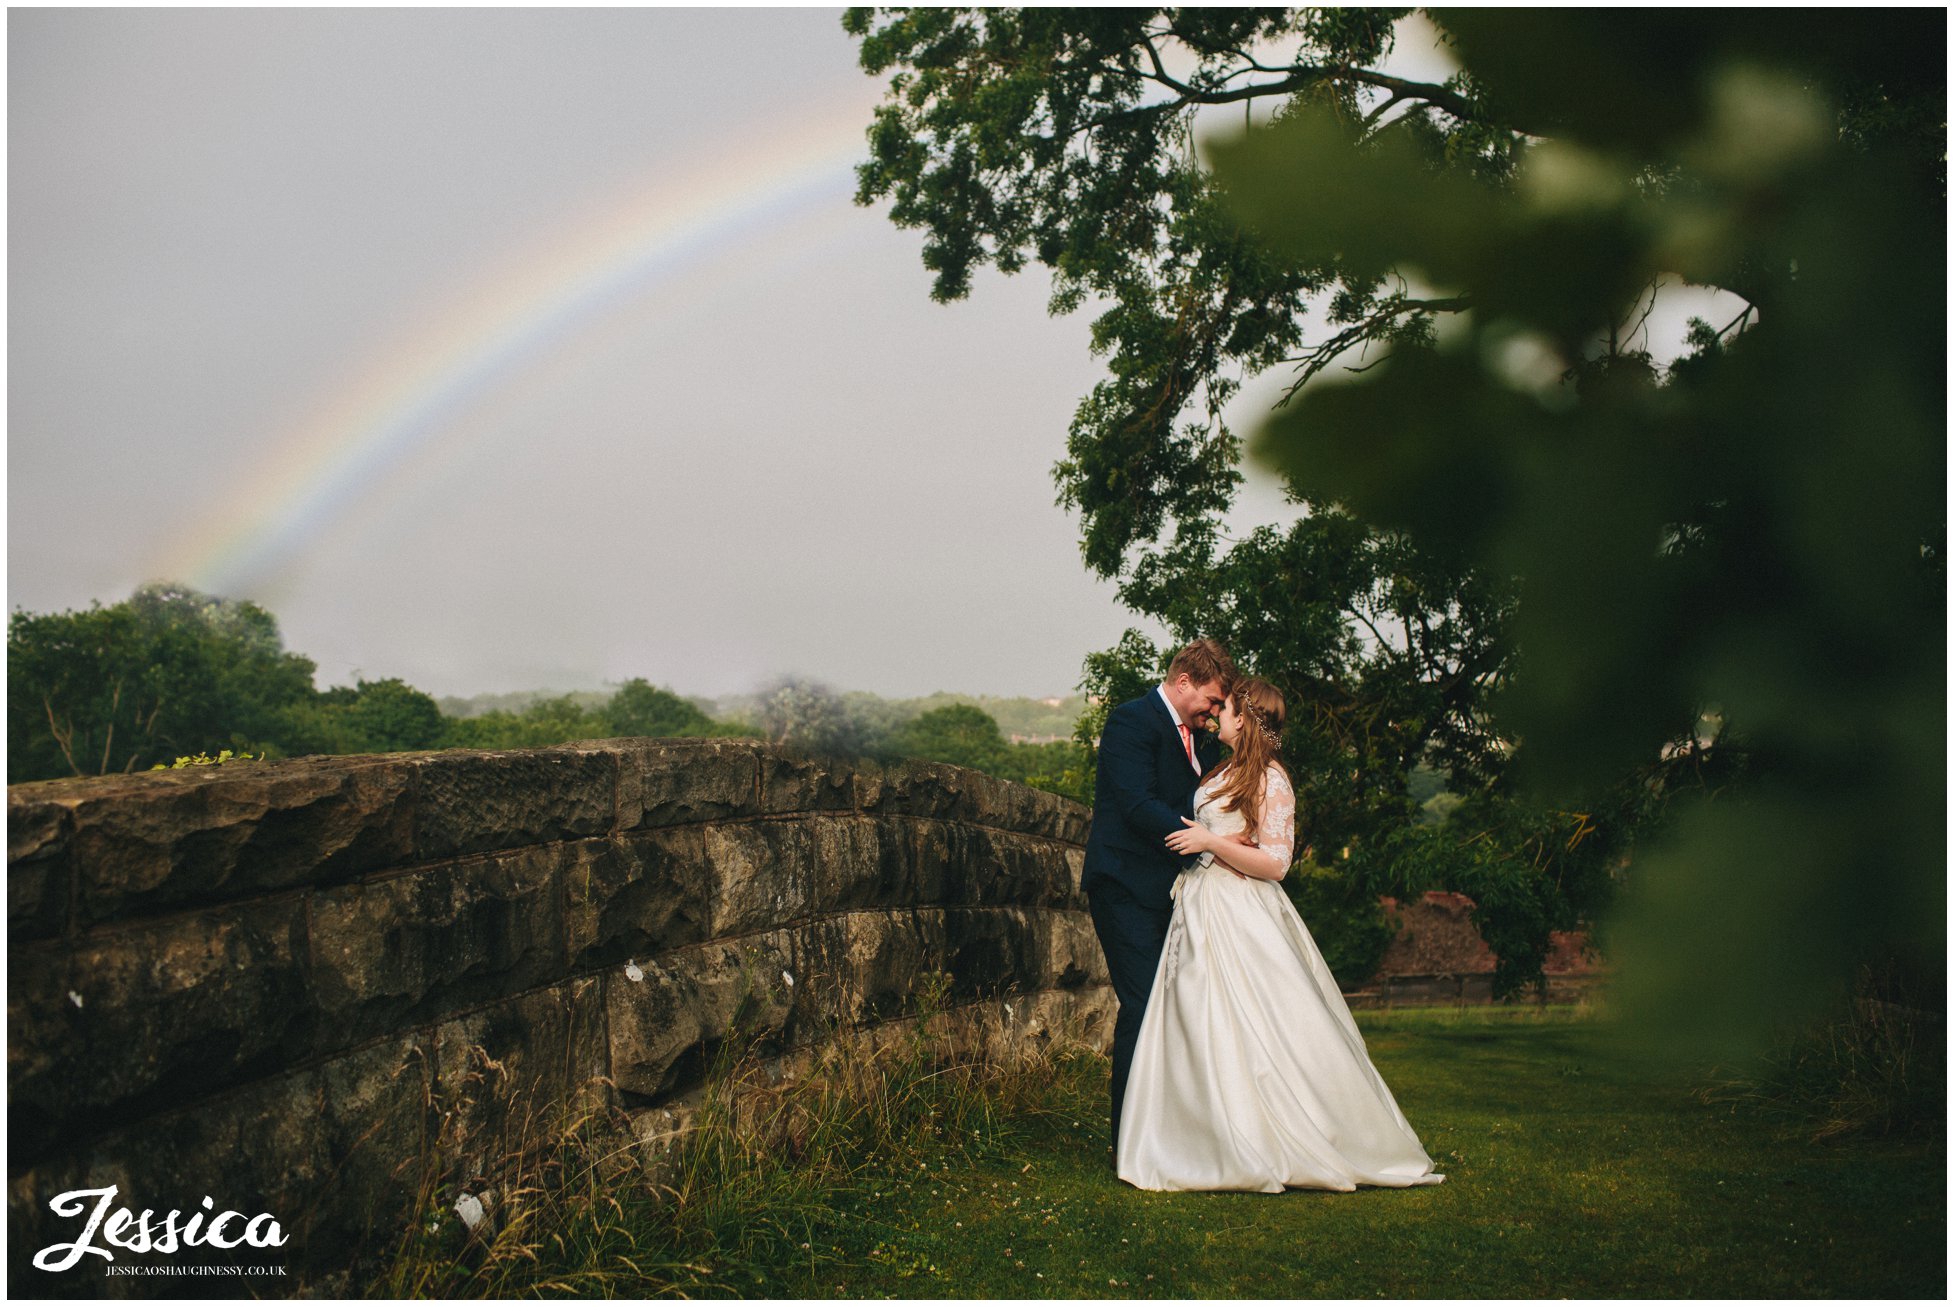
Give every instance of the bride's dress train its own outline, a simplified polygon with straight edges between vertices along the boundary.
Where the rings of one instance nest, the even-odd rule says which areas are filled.
[[[1117,1156],[1119,1177],[1143,1189],[1277,1192],[1288,1186],[1348,1191],[1359,1185],[1407,1187],[1443,1181],[1373,1065],[1337,984],[1293,906],[1277,882],[1238,876],[1206,854],[1175,885],[1176,904],[1135,1053],[1124,1101]],[[1285,776],[1272,766],[1264,792],[1257,836],[1260,847],[1287,860],[1294,846],[1294,796]],[[1208,799],[1220,776],[1196,792],[1196,819],[1220,834],[1238,833],[1246,822]]]

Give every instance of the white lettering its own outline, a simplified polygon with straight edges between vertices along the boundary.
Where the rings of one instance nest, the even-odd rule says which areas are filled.
[[[113,1252],[94,1243],[98,1230],[106,1242],[139,1254],[153,1250],[173,1254],[178,1248],[202,1245],[228,1250],[245,1243],[259,1248],[284,1246],[288,1239],[275,1217],[267,1211],[249,1219],[240,1237],[227,1236],[225,1225],[247,1220],[242,1212],[216,1211],[213,1197],[204,1196],[201,1206],[207,1211],[195,1211],[179,1226],[182,1213],[172,1208],[162,1220],[160,1232],[152,1232],[153,1210],[145,1208],[139,1217],[127,1207],[112,1207],[119,1189],[112,1185],[104,1188],[71,1190],[52,1198],[49,1207],[57,1216],[76,1217],[88,1210],[88,1200],[95,1200],[80,1238],[71,1243],[55,1243],[35,1254],[33,1264],[43,1271],[60,1272],[73,1268],[86,1253],[99,1256],[111,1263],[108,1273],[118,1273]],[[188,1268],[132,1268],[131,1273],[178,1273]]]
[[[246,1241],[255,1247],[274,1247],[283,1246],[287,1240],[277,1220],[268,1213],[263,1213],[251,1219],[247,1226],[245,1236]],[[261,1222],[267,1223],[268,1229],[261,1231],[259,1227]]]
[[[109,1217],[103,1232],[103,1237],[110,1243],[127,1248],[132,1246],[124,1239],[124,1234],[135,1221],[133,1213],[128,1208],[118,1208]]]
[[[56,1215],[67,1217],[81,1215],[86,1197],[100,1198],[80,1239],[70,1244],[53,1244],[37,1253],[33,1260],[35,1266],[46,1271],[56,1272],[68,1270],[79,1261],[83,1253],[95,1253],[113,1263],[113,1255],[107,1250],[91,1246],[93,1237],[110,1203],[118,1193],[116,1185],[102,1189],[76,1190],[63,1193],[51,1200],[50,1207]],[[67,1255],[55,1260],[62,1252]]]
[[[178,1246],[178,1233],[176,1227],[177,1212],[172,1209],[162,1223],[161,1235],[156,1238],[154,1246],[156,1250],[166,1254],[176,1253]]]
[[[226,1211],[215,1216],[206,1229],[204,1241],[207,1245],[227,1250],[237,1247],[242,1239],[228,1239],[222,1236],[220,1232],[225,1223],[233,1219],[243,1220],[242,1213]]]
[[[193,1211],[185,1226],[182,1236],[182,1241],[185,1246],[195,1246],[200,1242],[199,1233],[203,1220],[203,1213]],[[212,1199],[207,1195],[203,1200],[203,1205],[206,1209],[212,1206]]]

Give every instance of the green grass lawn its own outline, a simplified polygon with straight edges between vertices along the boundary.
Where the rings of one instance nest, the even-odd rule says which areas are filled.
[[[1115,1179],[1108,1164],[1104,1060],[1082,1057],[1063,1064],[1035,1109],[1013,1113],[989,1139],[940,1139],[896,1163],[861,1170],[855,1184],[770,1216],[772,1237],[748,1242],[739,1264],[714,1268],[720,1291],[775,1297],[1822,1297],[1944,1297],[1945,1289],[1945,1140],[1814,1142],[1752,1106],[1705,1103],[1686,1080],[1649,1071],[1612,1054],[1604,1026],[1561,1010],[1478,1009],[1361,1014],[1373,1058],[1447,1180],[1442,1186],[1339,1194],[1293,1191],[1279,1195],[1142,1193]]]

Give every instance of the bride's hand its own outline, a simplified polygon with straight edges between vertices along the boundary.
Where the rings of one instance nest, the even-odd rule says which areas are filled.
[[[1186,829],[1173,833],[1166,837],[1166,843],[1170,850],[1182,856],[1203,852],[1210,846],[1211,835],[1204,826],[1183,816],[1182,820]]]

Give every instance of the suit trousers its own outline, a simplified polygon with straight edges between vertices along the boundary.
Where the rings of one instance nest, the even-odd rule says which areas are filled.
[[[1164,908],[1149,907],[1135,898],[1125,885],[1107,875],[1094,876],[1087,889],[1091,917],[1105,956],[1118,1005],[1112,1049],[1111,1124],[1113,1145],[1117,1148],[1123,1098],[1130,1068],[1172,915],[1171,899]]]

